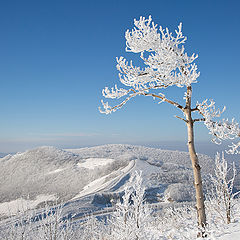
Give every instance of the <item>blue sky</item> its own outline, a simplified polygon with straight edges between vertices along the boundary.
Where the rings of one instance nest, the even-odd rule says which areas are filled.
[[[189,54],[194,52],[200,54],[197,62],[201,75],[198,83],[194,85],[194,100],[202,101],[206,98],[213,98],[219,107],[227,106],[226,117],[239,119],[240,55],[240,27],[239,1],[181,1],[175,0],[123,1],[89,1],[57,0],[23,1],[0,1],[0,79],[1,83],[0,106],[0,152],[11,152],[20,151],[41,145],[52,145],[60,147],[77,147],[110,143],[142,143],[181,142],[186,143],[186,128],[183,122],[173,117],[179,111],[165,104],[158,105],[150,99],[142,97],[136,98],[119,111],[110,115],[102,115],[97,111],[100,104],[102,88],[118,83],[118,73],[116,69],[115,56],[123,56],[129,59],[136,57],[131,54],[125,52],[125,30],[133,28],[133,18],[152,15],[154,22],[173,31],[177,28],[179,22],[183,22],[183,33],[189,38],[185,46]],[[206,129],[200,124],[196,128],[196,141],[201,142],[208,142],[210,138]],[[174,88],[169,90],[169,95],[181,101],[183,90]]]

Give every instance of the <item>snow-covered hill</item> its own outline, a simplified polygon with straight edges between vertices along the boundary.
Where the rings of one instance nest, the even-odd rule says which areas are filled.
[[[108,158],[131,160],[135,160],[135,165],[132,171],[137,170],[143,171],[144,184],[147,188],[147,200],[150,202],[162,201],[166,199],[173,201],[190,201],[194,199],[194,193],[191,161],[188,153],[184,152],[158,149],[140,146],[124,145],[119,144],[117,145],[111,144],[113,145],[107,145],[88,148],[74,149],[67,150],[85,157],[86,156]],[[207,176],[213,169],[213,161],[209,156],[199,154],[199,157],[202,168],[203,175]],[[115,192],[118,192],[122,190],[124,183],[128,178],[124,177],[121,182],[111,189],[108,190]],[[98,202],[100,197],[98,196]]]
[[[6,156],[0,160],[0,203],[0,215],[1,213],[1,205],[3,209],[2,212],[12,211],[12,208],[20,207],[27,202],[29,208],[45,201],[66,201],[77,195],[87,184],[100,177],[110,174],[114,171],[125,166],[129,163],[125,161],[118,161],[113,159],[97,158],[92,158],[82,157],[81,155],[51,147],[41,147],[21,153],[18,153],[12,156],[10,155]]]
[[[35,207],[42,202],[47,201],[69,201],[73,202],[81,198],[91,195],[92,199],[90,201],[94,203],[109,203],[111,198],[122,191],[124,185],[133,171],[138,170],[143,171],[144,184],[147,188],[147,197],[149,202],[163,201],[167,199],[173,201],[187,201],[192,200],[193,196],[192,175],[191,164],[188,153],[184,152],[157,149],[139,146],[113,144],[108,145],[86,148],[62,150],[52,147],[41,147],[24,152],[6,156],[0,160],[0,214],[6,215],[9,210],[12,212],[22,205],[27,204],[29,208]],[[203,155],[199,155],[200,161],[204,175],[208,174],[211,170],[213,165],[213,160],[207,156]]]

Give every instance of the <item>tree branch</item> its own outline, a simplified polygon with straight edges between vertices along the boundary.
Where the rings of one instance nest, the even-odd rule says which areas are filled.
[[[200,110],[196,107],[190,110],[193,111],[191,112],[198,111]]]
[[[205,118],[197,118],[199,119],[194,119],[193,122],[196,122],[205,121]]]
[[[184,112],[184,107],[178,103],[169,99],[166,98],[165,95],[159,95],[151,93],[146,93],[145,91],[155,88],[159,87],[157,86],[153,86],[155,87],[150,87],[147,89],[145,89],[141,92],[137,92],[133,89],[129,89],[128,92],[128,93],[132,91],[133,93],[131,94],[124,100],[119,104],[109,108],[110,109],[109,111],[111,112],[117,110],[115,109],[119,109],[124,105],[131,99],[134,97],[138,96],[136,95],[150,96],[154,98],[156,98],[160,99],[164,102],[166,102],[178,108],[182,111]]]
[[[115,109],[119,109],[120,108],[124,105],[132,98],[138,95],[136,92],[133,94],[129,95],[129,97],[128,97],[123,101],[119,104],[114,106],[114,107],[111,108],[111,110]]]
[[[188,123],[188,120],[182,118],[176,115],[174,116],[179,119],[184,121],[184,122]]]
[[[163,96],[151,93],[139,93],[142,95],[146,96],[150,96],[154,98],[158,98],[165,102],[166,102],[173,105],[183,111],[184,111],[184,107],[178,103],[166,98],[164,94]]]

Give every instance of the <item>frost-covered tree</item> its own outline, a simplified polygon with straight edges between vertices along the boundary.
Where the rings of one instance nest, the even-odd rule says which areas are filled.
[[[83,240],[90,240],[88,239],[95,240],[105,240],[109,239],[109,229],[104,222],[104,221],[97,220],[97,219],[94,215],[90,215],[88,218],[80,223],[79,222],[80,227],[77,227],[77,229],[75,229],[77,237],[74,239]]]
[[[197,71],[197,66],[194,62],[198,55],[195,54],[189,55],[185,52],[184,45],[187,39],[182,32],[182,25],[181,22],[174,34],[170,32],[168,28],[157,27],[152,20],[151,16],[147,19],[141,16],[139,20],[134,20],[135,27],[131,30],[127,30],[125,35],[126,41],[126,51],[138,54],[145,65],[145,68],[134,66],[132,61],[128,62],[124,57],[117,58],[117,68],[119,71],[119,77],[120,81],[126,88],[114,87],[110,89],[106,86],[102,92],[104,98],[117,99],[123,98],[123,100],[110,107],[108,102],[102,101],[103,108],[99,108],[100,112],[107,114],[114,112],[124,106],[128,101],[137,96],[147,96],[157,100],[161,103],[167,103],[174,106],[183,113],[183,117],[176,116],[187,124],[188,143],[188,147],[194,174],[194,183],[196,191],[196,204],[199,227],[204,228],[206,224],[206,218],[202,185],[202,181],[199,162],[195,149],[194,142],[194,124],[203,120],[208,127],[208,115],[203,111],[204,103],[206,106],[207,100],[202,103],[197,103],[192,107],[192,85],[197,82],[200,73]],[[183,97],[184,102],[182,104],[168,97],[159,90],[174,86],[181,88],[185,88],[185,93]],[[198,113],[200,117],[193,118],[193,113]],[[221,112],[217,110],[214,114],[219,116]]]
[[[153,240],[155,239],[155,235],[151,228],[151,223],[153,219],[151,215],[152,212],[149,207],[144,200],[145,189],[142,183],[142,173],[137,171],[130,177],[129,181],[124,190],[124,194],[121,201],[116,204],[116,212],[114,212],[109,220],[109,224],[112,229],[110,239],[127,240],[135,240],[146,239]]]
[[[76,238],[74,236],[73,225],[71,225],[71,221],[68,219],[63,219],[63,206],[61,205],[57,206],[55,209],[50,207],[46,205],[44,210],[38,217],[38,224],[35,233],[33,229],[33,233],[37,236],[34,238],[41,240],[47,239],[54,240],[72,240]]]
[[[194,208],[194,206],[189,205],[185,203],[186,204],[181,204],[179,207],[176,203],[176,205],[167,206],[157,213],[160,216],[155,220],[157,220],[156,224],[161,231],[162,235],[160,239],[164,239],[163,236],[168,239],[174,239],[185,240],[196,239],[196,235],[195,234],[198,227],[197,224],[194,224],[194,220],[196,217],[196,212]]]
[[[234,202],[234,198],[238,195],[240,194],[240,191],[234,192],[233,191],[234,180],[236,175],[236,168],[234,162],[232,168],[229,168],[226,160],[223,153],[222,154],[222,158],[218,152],[215,158],[215,166],[214,175],[210,175],[212,184],[210,191],[209,198],[210,205],[212,209],[214,209],[223,221],[223,222],[228,224],[231,223],[232,216],[233,214]]]
[[[21,240],[30,239],[30,236],[32,236],[32,229],[34,228],[34,224],[33,219],[34,219],[35,213],[32,211],[21,212],[19,211],[16,216],[11,216],[5,224],[2,223],[4,222],[0,222],[0,239],[5,240]]]
[[[22,213],[19,212],[16,216],[12,216],[7,222],[0,224],[0,239],[7,240],[44,240],[48,239],[51,240],[70,240],[77,239],[76,236],[74,227],[71,223],[71,219],[63,219],[62,210],[62,205],[52,208],[50,206],[46,205],[43,211],[31,210],[26,211]]]

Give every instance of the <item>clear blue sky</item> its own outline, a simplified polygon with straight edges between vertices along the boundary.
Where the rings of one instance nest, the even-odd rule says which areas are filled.
[[[107,116],[99,113],[97,108],[100,104],[102,87],[113,86],[118,80],[115,57],[122,55],[129,59],[133,58],[131,53],[125,53],[125,30],[133,28],[133,19],[151,15],[155,23],[174,31],[179,22],[183,22],[183,32],[188,38],[186,48],[190,55],[194,52],[200,54],[197,62],[201,75],[198,83],[194,85],[194,93],[195,99],[201,101],[207,98],[213,98],[219,107],[228,106],[225,116],[239,119],[240,55],[240,2],[231,0],[221,1],[158,0],[152,1],[131,0],[87,1],[59,0],[13,1],[0,2],[0,79],[1,83],[0,106],[0,152],[8,152],[21,151],[39,145],[52,145],[60,147],[74,147],[110,143],[144,143],[168,141],[186,141],[186,129],[183,122],[173,117],[179,111],[165,104],[159,105],[147,98],[140,97],[132,101],[119,111]],[[210,138],[206,129],[199,125],[196,129],[196,140],[208,142]],[[182,90],[173,88],[169,94],[178,99],[182,99]]]

